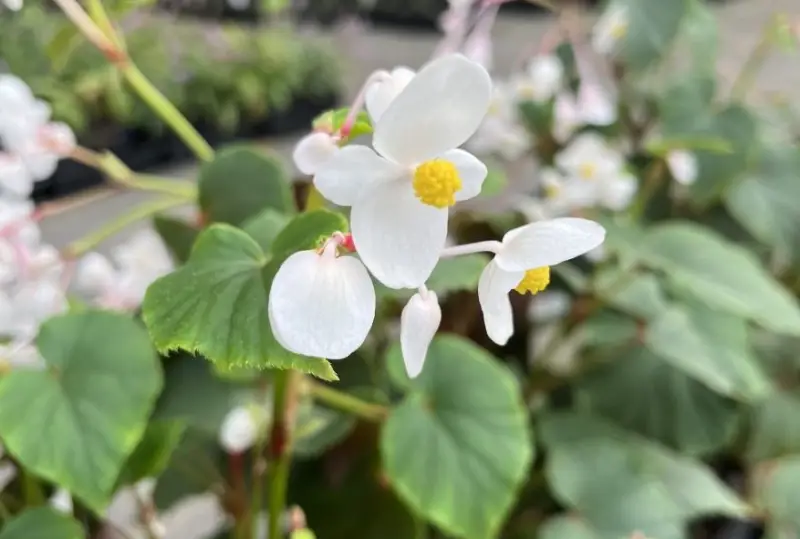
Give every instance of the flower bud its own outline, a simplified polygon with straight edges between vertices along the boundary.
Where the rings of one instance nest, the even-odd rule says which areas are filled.
[[[292,155],[295,166],[304,174],[309,175],[315,174],[324,163],[339,149],[333,137],[328,133],[317,131],[307,135],[300,140],[295,147]]]
[[[694,154],[690,152],[682,150],[673,150],[667,155],[666,159],[670,172],[675,180],[682,185],[691,185],[696,181],[698,174],[698,163]]]
[[[51,497],[49,501],[50,506],[57,511],[67,514],[72,514],[73,510],[73,503],[72,498],[69,492],[63,488],[59,488]]]
[[[407,373],[412,378],[417,377],[422,370],[429,346],[439,327],[442,315],[437,296],[433,291],[426,291],[413,295],[401,313],[401,349]]]
[[[231,410],[224,419],[220,429],[219,437],[220,443],[227,452],[233,454],[241,453],[247,450],[254,445],[258,437],[258,425],[253,412],[246,407],[241,406]]]

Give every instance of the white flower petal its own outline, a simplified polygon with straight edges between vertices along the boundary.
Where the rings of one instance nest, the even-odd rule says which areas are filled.
[[[113,287],[118,276],[117,272],[109,260],[103,255],[97,252],[93,252],[86,255],[80,262],[76,271],[75,280],[76,287],[83,292],[94,295],[100,295],[110,291]]]
[[[507,271],[522,271],[547,266],[552,266],[583,254],[600,245],[605,237],[605,229],[596,222],[579,218],[561,218],[529,224],[511,231],[504,236],[501,251],[495,258],[498,265]]]
[[[558,141],[563,142],[570,138],[577,129],[582,125],[582,121],[580,111],[576,101],[570,94],[562,93],[557,96],[554,106],[553,135]]]
[[[341,359],[347,357],[360,347],[366,338],[374,319],[376,302],[373,284],[365,268],[357,258],[350,256],[335,257],[329,250],[320,255],[313,251],[302,251],[289,257],[279,269],[273,281],[269,297],[269,307],[274,331],[288,346],[290,350],[303,355],[331,359]]]
[[[373,187],[379,184],[397,179],[405,173],[400,167],[376,154],[372,149],[361,145],[352,145],[345,147],[334,153],[316,173],[314,177],[314,184],[323,196],[335,204],[342,206],[351,206]]]
[[[415,197],[411,184],[404,182],[393,182],[377,187],[351,208],[351,230],[357,252],[374,277],[390,288],[417,288],[426,281],[435,267],[446,240],[447,231],[448,211],[423,204]]]
[[[578,97],[578,104],[581,114],[582,121],[587,124],[599,126],[607,126],[616,122],[618,115],[617,106],[613,98],[598,85],[589,83],[585,83],[580,86]]]
[[[401,327],[400,340],[402,353],[407,373],[412,378],[416,378],[422,370],[429,346],[439,327],[442,315],[436,294],[431,291],[427,291],[424,297],[418,293],[411,297],[401,313]]]
[[[668,154],[666,160],[671,173],[676,181],[683,185],[691,185],[697,180],[699,166],[696,157],[693,153],[683,150],[674,150]]]
[[[402,66],[394,69],[386,80],[380,81],[373,84],[368,88],[365,100],[365,104],[370,117],[375,124],[381,117],[395,98],[401,93],[416,74],[413,70]]]
[[[244,406],[239,406],[228,412],[220,427],[219,436],[220,445],[229,453],[236,454],[244,452],[254,445],[258,437],[258,426],[253,411]]]
[[[470,199],[480,194],[483,183],[488,173],[486,165],[479,159],[472,154],[462,149],[455,149],[442,154],[439,158],[453,163],[457,169],[462,183],[462,187],[455,195],[456,201],[462,201]]]
[[[501,269],[493,259],[483,271],[479,280],[478,293],[479,300],[482,311],[487,334],[492,341],[501,346],[505,345],[514,332],[512,307],[508,295],[511,290],[518,285],[524,276],[524,271],[509,272]]]
[[[27,169],[24,162],[18,156],[14,155],[0,153],[0,195],[6,194],[23,199],[28,197],[33,189],[33,179]]]
[[[604,206],[614,211],[620,211],[626,209],[631,203],[638,189],[638,183],[636,178],[632,175],[628,173],[614,176],[602,181],[599,202]]]
[[[71,515],[73,511],[73,501],[69,492],[63,488],[59,488],[51,497],[48,504],[55,510],[65,514]]]
[[[373,145],[380,154],[398,163],[406,165],[415,165],[462,145],[474,134],[488,110],[491,98],[491,79],[484,68],[460,55],[448,55],[435,60],[426,65],[391,104],[375,127]]]
[[[335,152],[339,149],[335,141],[329,134],[322,132],[314,132],[302,138],[295,147],[292,155],[294,164],[301,173],[308,175],[312,175],[322,168],[326,161],[332,157]]]

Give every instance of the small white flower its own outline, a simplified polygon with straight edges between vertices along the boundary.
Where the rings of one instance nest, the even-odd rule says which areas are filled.
[[[597,126],[607,126],[615,123],[618,117],[617,104],[610,94],[607,92],[598,84],[583,82],[578,90],[578,105],[581,119],[585,124]]]
[[[80,262],[76,270],[75,279],[75,286],[82,291],[92,295],[102,295],[112,288],[118,278],[117,272],[109,260],[103,255],[99,253],[93,252],[86,255]]]
[[[610,54],[615,52],[621,40],[627,35],[629,26],[629,15],[626,7],[616,2],[612,2],[608,8],[597,22],[593,29],[592,42],[594,49],[601,54]]]
[[[631,173],[623,172],[609,177],[597,184],[598,200],[598,204],[614,211],[621,211],[627,208],[631,203],[638,189],[638,181]]]
[[[501,247],[497,250],[494,258],[483,271],[479,281],[478,293],[488,336],[497,344],[504,345],[514,332],[511,303],[508,295],[511,290],[535,294],[545,289],[550,280],[550,266],[575,258],[600,245],[605,237],[605,230],[598,223],[578,218],[562,218],[534,223],[510,231],[504,236]]]
[[[488,111],[483,121],[474,136],[470,138],[466,145],[469,150],[480,155],[496,154],[510,161],[514,161],[522,156],[531,148],[532,138],[528,130],[519,122],[514,92],[504,84],[495,84]]]
[[[341,206],[351,206],[351,224],[354,243],[362,260],[376,278],[389,288],[415,288],[423,284],[435,267],[447,233],[448,207],[478,195],[487,173],[487,167],[472,154],[458,148],[474,134],[488,109],[491,96],[491,80],[484,68],[460,55],[449,55],[435,60],[424,67],[391,103],[375,125],[373,140],[375,151],[365,146],[348,146],[337,152],[315,176],[314,183],[324,197]]]
[[[3,3],[9,10],[14,11],[20,11],[23,6],[23,0],[3,0]]]
[[[376,301],[373,283],[363,264],[353,256],[337,256],[335,242],[329,241],[321,253],[314,251],[301,251],[290,256],[279,269],[273,281],[269,296],[268,312],[274,336],[285,349],[298,354],[329,359],[341,359],[347,357],[360,347],[366,338],[374,320]]]
[[[564,75],[564,65],[556,55],[540,55],[532,59],[525,73],[521,76],[514,79],[514,87],[517,98],[524,101],[531,101],[542,102],[553,98],[562,87]]]
[[[49,501],[50,506],[57,511],[66,514],[71,515],[73,511],[73,502],[71,494],[66,490],[60,487],[51,497]]]
[[[294,163],[298,170],[304,174],[309,175],[314,175],[339,148],[334,137],[327,133],[319,131],[308,134],[299,141],[295,147],[292,155]]]
[[[244,406],[240,406],[233,409],[227,414],[222,423],[220,428],[219,437],[220,444],[228,453],[237,454],[244,452],[253,446],[259,437],[259,426],[253,410]]]
[[[528,319],[535,322],[547,322],[563,318],[568,314],[572,303],[571,296],[566,292],[559,290],[545,291],[539,294],[531,301],[528,312]]]
[[[24,162],[19,156],[0,152],[0,196],[9,196],[23,199],[28,197],[31,193],[33,189],[33,178],[26,167]]]
[[[366,107],[371,119],[374,123],[378,122],[383,114],[394,100],[405,88],[416,75],[416,72],[407,67],[400,66],[395,68],[385,79],[375,82],[368,88],[365,101]]]
[[[683,185],[691,185],[696,181],[698,174],[698,163],[695,154],[684,150],[672,150],[667,156],[666,160],[670,171],[674,179],[679,183]]]
[[[429,346],[439,327],[442,315],[437,296],[434,291],[424,290],[423,292],[413,295],[402,311],[401,318],[401,329],[400,340],[402,353],[407,373],[412,378],[416,378],[422,370]]]
[[[568,146],[555,156],[555,164],[569,176],[588,181],[596,180],[617,174],[623,169],[625,162],[623,156],[613,148],[599,135],[595,133],[588,132],[580,135]]]

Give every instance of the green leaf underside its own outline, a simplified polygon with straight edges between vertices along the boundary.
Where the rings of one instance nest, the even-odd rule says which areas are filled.
[[[0,539],[85,539],[84,531],[79,523],[72,518],[47,507],[41,507],[26,510],[5,523],[0,535]]]
[[[618,429],[599,419],[572,413],[553,413],[542,418],[539,431],[549,451],[544,474],[558,500],[579,512],[583,522],[601,538],[628,537],[635,532],[661,539],[684,539],[686,522],[693,518],[712,515],[738,517],[745,517],[746,507],[704,464],[672,452],[656,443]]]
[[[400,405],[393,410],[383,429],[381,445],[385,469],[389,479],[399,494],[412,509],[449,533],[470,539],[487,539],[496,535],[525,477],[533,455],[526,415],[514,377],[484,351],[458,337],[442,336],[433,340],[423,373],[412,383],[411,390]]]
[[[144,432],[151,408],[162,384],[160,368],[145,331],[129,317],[100,311],[86,311],[52,318],[40,328],[37,345],[48,366],[45,371],[14,371],[0,381],[0,434],[8,450],[30,471],[67,489],[98,513],[105,509],[120,471]],[[20,421],[20,410],[25,410],[25,421]]]
[[[153,220],[154,227],[177,262],[184,263],[188,260],[193,245],[200,231],[183,220],[173,217],[165,215],[156,215]]]
[[[198,239],[189,260],[185,266],[153,283],[148,290],[143,305],[143,316],[157,349],[163,353],[179,349],[202,355],[224,367],[247,366],[263,368],[296,369],[327,380],[336,380],[336,375],[329,363],[323,359],[305,358],[284,350],[277,342],[271,332],[267,311],[267,286],[278,267],[268,263],[268,259],[259,246],[246,232],[224,224],[210,226]]]

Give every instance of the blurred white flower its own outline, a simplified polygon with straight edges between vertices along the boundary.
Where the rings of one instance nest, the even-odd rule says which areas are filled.
[[[27,198],[31,193],[33,189],[33,178],[26,167],[22,158],[14,154],[8,154],[0,152],[0,196],[12,197],[22,199]]]
[[[422,370],[429,346],[439,327],[442,316],[436,292],[424,289],[418,293],[413,295],[404,308],[401,315],[401,332],[400,337],[401,349],[407,373],[412,378],[416,378]]]
[[[73,511],[73,502],[71,494],[66,490],[62,488],[58,488],[49,500],[49,505],[55,510],[65,514],[71,515]]]
[[[595,222],[576,218],[562,218],[534,223],[509,231],[505,236],[493,259],[487,266],[480,277],[478,295],[488,336],[497,344],[504,346],[513,333],[513,320],[511,304],[508,295],[510,291],[535,294],[545,289],[550,282],[550,266],[575,258],[600,245],[605,237],[605,229]]]
[[[564,66],[560,59],[554,54],[539,55],[531,60],[525,72],[512,78],[512,84],[517,98],[521,101],[534,101],[539,102],[546,101],[554,97],[562,89],[564,76]]]
[[[563,142],[567,140],[581,127],[585,125],[604,126],[613,124],[617,119],[617,106],[616,101],[598,85],[590,83],[583,83],[579,89],[577,97],[565,92],[560,93],[556,98],[553,115],[553,134],[556,140]]]
[[[566,292],[559,290],[545,291],[537,295],[532,300],[529,306],[528,315],[529,320],[536,322],[548,322],[562,318],[568,314],[572,304],[571,296]]]
[[[23,5],[23,0],[3,0],[3,5],[12,11],[18,11],[22,9]]]
[[[259,423],[255,414],[255,411],[246,406],[240,406],[231,410],[224,419],[220,427],[219,438],[220,443],[226,452],[233,454],[239,454],[251,448],[258,439],[260,434]]]
[[[588,260],[594,263],[598,263],[603,261],[607,258],[608,254],[604,244],[602,244],[597,247],[587,252],[585,256]]]
[[[375,125],[373,140],[375,151],[365,146],[353,145],[340,149],[315,176],[314,182],[321,194],[338,205],[351,206],[352,236],[359,255],[376,279],[391,288],[416,288],[425,282],[435,267],[447,233],[448,207],[478,195],[487,173],[487,167],[469,152],[459,149],[477,130],[489,106],[491,95],[491,80],[484,68],[460,55],[448,55],[433,61],[424,67],[391,103]]]
[[[616,174],[624,167],[625,162],[623,156],[609,145],[605,141],[601,136],[595,133],[585,133],[580,135],[566,148],[556,155],[555,160],[556,165],[566,174],[570,177],[574,177],[588,182]]]
[[[114,527],[122,531],[132,539],[147,539],[173,537],[184,539],[205,539],[216,536],[231,525],[217,495],[210,492],[185,497],[158,515],[150,515],[148,524],[142,523],[142,512],[139,508],[133,488],[126,488],[117,493],[106,511],[107,518]],[[119,536],[112,531],[109,536],[115,538]]]
[[[293,254],[280,267],[273,281],[269,296],[268,313],[274,336],[283,347],[292,352],[306,356],[339,359],[347,357],[362,345],[374,321],[376,300],[373,283],[363,264],[355,256],[338,256],[336,241],[329,240],[321,251],[303,251]]]
[[[493,87],[492,97],[487,113],[477,131],[468,141],[465,147],[479,155],[485,155],[496,154],[510,161],[516,160],[530,150],[532,143],[532,138],[529,132],[519,121],[516,101],[512,89],[505,84],[496,83]]]
[[[627,35],[629,24],[629,15],[626,7],[616,2],[612,2],[594,26],[592,36],[592,43],[595,50],[602,54],[610,54],[614,52],[622,39]]]
[[[365,104],[368,112],[373,123],[377,123],[394,99],[401,93],[414,77],[416,72],[407,67],[401,66],[396,68],[385,78],[375,82],[367,89]]]
[[[294,163],[298,170],[304,174],[309,175],[314,175],[339,148],[335,138],[329,134],[324,132],[319,131],[308,134],[299,141],[295,147],[292,155]]]
[[[667,155],[666,159],[670,172],[675,180],[682,185],[691,185],[696,181],[699,170],[698,162],[695,154],[684,150],[673,150]]]
[[[598,205],[609,209],[613,211],[621,211],[625,209],[630,205],[638,190],[638,182],[635,176],[623,170],[616,174],[610,176],[597,183],[597,201]]]

